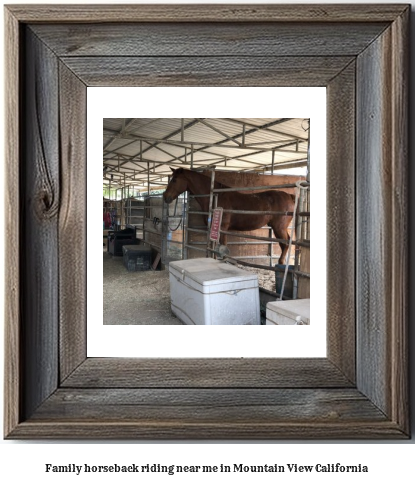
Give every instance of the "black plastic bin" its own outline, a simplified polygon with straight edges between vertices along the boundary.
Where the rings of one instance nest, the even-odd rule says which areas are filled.
[[[120,231],[114,231],[108,234],[108,252],[114,256],[123,256],[123,246],[128,245],[134,245],[137,241],[135,228],[127,228]]]
[[[125,267],[129,272],[150,270],[152,262],[152,250],[150,245],[144,244],[142,243],[137,245],[127,245],[123,246],[123,262]]]

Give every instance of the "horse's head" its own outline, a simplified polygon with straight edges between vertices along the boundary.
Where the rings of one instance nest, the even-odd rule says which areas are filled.
[[[166,190],[163,195],[164,201],[169,204],[174,200],[181,194],[186,191],[188,187],[188,183],[183,168],[176,169],[170,168],[173,172],[172,176]]]

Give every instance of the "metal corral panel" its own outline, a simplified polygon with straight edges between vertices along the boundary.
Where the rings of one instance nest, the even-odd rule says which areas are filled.
[[[231,187],[242,188],[260,186],[294,184],[298,181],[305,179],[303,176],[291,175],[260,175],[252,173],[243,173],[215,171],[215,181],[219,182]],[[277,258],[280,254],[280,248],[278,243],[272,243],[272,254],[270,249],[271,243],[262,244],[246,238],[234,236],[228,236],[228,247],[232,256],[266,256],[271,254]],[[191,248],[188,252],[188,258],[201,257],[206,250],[206,244],[195,244],[195,242],[206,241],[206,234],[193,232],[189,232],[189,244],[195,247],[200,247],[201,253]],[[198,228],[206,226],[203,216],[195,214],[189,214],[189,228]],[[275,237],[270,230],[265,228],[252,231],[246,231],[242,234],[264,237]],[[269,258],[251,260],[247,257],[246,262],[269,265]],[[189,210],[200,211],[200,207],[196,200],[192,198],[190,200]],[[295,188],[284,188],[282,191],[289,193],[293,193]],[[294,247],[291,253],[291,258],[294,259]],[[229,244],[232,242],[241,242],[241,244]],[[250,242],[250,245],[243,244],[243,242]],[[210,172],[203,173],[210,176]],[[252,190],[246,193],[252,193]]]

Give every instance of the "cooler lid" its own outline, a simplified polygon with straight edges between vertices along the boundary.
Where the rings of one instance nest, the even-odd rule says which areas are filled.
[[[240,269],[232,265],[217,261],[211,258],[200,258],[169,262],[170,271],[176,270],[176,274],[180,274],[183,281],[190,279],[203,286],[208,286],[245,281],[257,279],[256,274],[251,272]]]
[[[301,316],[304,322],[308,324],[310,321],[310,299],[298,299],[294,300],[289,300],[269,302],[267,303],[266,308],[271,311],[292,319],[295,321],[298,316]]]

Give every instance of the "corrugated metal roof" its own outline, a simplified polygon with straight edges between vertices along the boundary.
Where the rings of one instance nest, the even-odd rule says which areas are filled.
[[[184,167],[196,169],[207,169],[214,165],[218,170],[270,172],[273,161],[275,173],[282,168],[306,167],[308,140],[308,120],[299,118],[286,119],[252,118],[240,119],[224,118],[210,119],[206,118],[194,119],[187,118],[121,119],[103,119],[103,145],[104,185],[111,181],[112,188],[130,185],[142,190],[163,188],[168,182],[168,177],[171,173],[170,167]]]

